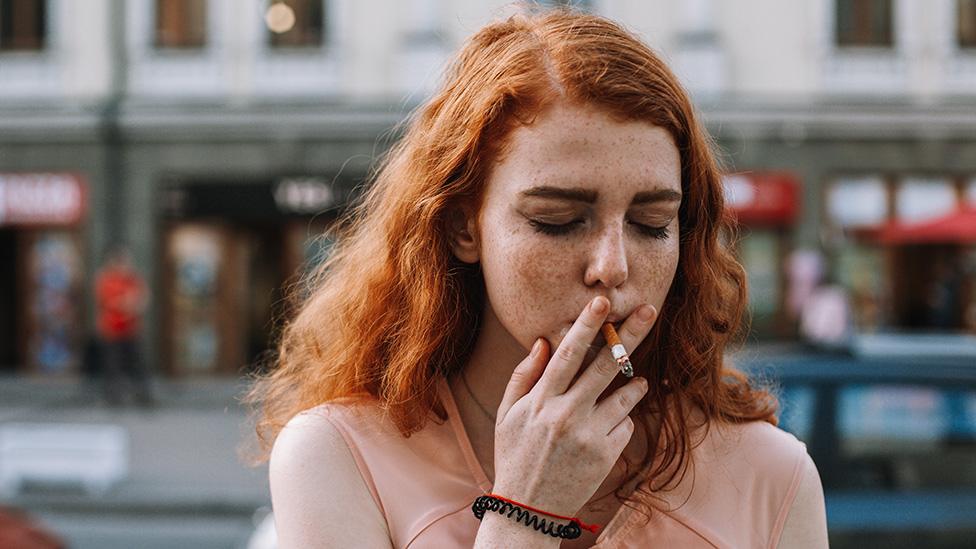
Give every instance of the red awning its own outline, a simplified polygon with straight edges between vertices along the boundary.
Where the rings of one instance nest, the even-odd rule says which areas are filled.
[[[789,172],[745,172],[726,175],[723,180],[727,212],[743,224],[761,226],[789,226],[795,223],[798,214],[800,199],[800,183],[798,177]]]
[[[940,218],[913,223],[907,223],[893,222],[883,227],[878,233],[878,240],[883,243],[890,244],[958,243],[967,244],[976,243],[976,206],[967,206]]]

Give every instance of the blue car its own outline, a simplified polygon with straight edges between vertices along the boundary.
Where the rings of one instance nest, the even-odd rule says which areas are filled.
[[[738,366],[773,384],[781,400],[780,426],[804,441],[820,472],[824,487],[831,547],[884,548],[962,547],[976,548],[976,360],[939,358],[858,358],[847,354],[805,354],[735,360]]]

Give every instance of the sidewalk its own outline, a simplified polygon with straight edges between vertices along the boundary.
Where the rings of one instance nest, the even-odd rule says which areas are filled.
[[[236,399],[247,387],[241,379],[201,379],[182,381],[157,381],[154,388],[159,404],[149,409],[129,407],[113,408],[101,403],[98,393],[76,380],[0,378],[0,423],[79,424],[121,425],[129,436],[129,475],[102,495],[87,494],[78,486],[30,486],[0,504],[21,508],[37,516],[85,516],[102,518],[114,515],[119,523],[147,517],[226,518],[249,519],[259,508],[270,505],[266,464],[256,468],[246,466],[238,455],[242,445],[253,433],[245,411]]]

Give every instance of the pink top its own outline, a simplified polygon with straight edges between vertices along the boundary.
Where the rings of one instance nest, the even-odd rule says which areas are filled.
[[[671,510],[651,513],[651,521],[623,504],[609,524],[603,525],[594,547],[602,549],[662,547],[776,548],[804,468],[814,466],[806,456],[806,446],[792,435],[763,421],[741,424],[713,423],[701,445],[695,448],[693,465],[675,490],[657,495],[665,498]],[[470,510],[475,497],[491,491],[492,485],[478,462],[462,423],[446,379],[439,379],[437,390],[449,418],[445,423],[435,417],[420,431],[405,439],[369,398],[350,398],[330,402],[315,408],[333,423],[346,441],[373,499],[386,519],[393,548],[435,548],[472,547],[480,524]]]

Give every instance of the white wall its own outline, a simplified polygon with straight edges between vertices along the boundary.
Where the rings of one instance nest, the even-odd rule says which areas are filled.
[[[267,48],[262,5],[258,0],[209,0],[209,44],[200,52],[160,52],[151,48],[153,0],[126,0],[129,92],[136,98],[175,100],[181,97],[245,103],[253,100],[331,98],[373,102],[417,100],[434,89],[444,65],[462,42],[484,24],[513,12],[516,3],[509,0],[326,0],[329,41],[322,49],[284,53]],[[670,64],[691,89],[721,96],[811,98],[818,96],[904,96],[932,102],[948,95],[976,96],[976,52],[958,52],[953,44],[955,0],[895,0],[897,46],[890,52],[839,51],[832,45],[833,0],[790,2],[776,0],[592,0],[593,10],[616,20],[640,36]],[[0,99],[10,102],[28,102],[43,98],[82,102],[97,100],[109,91],[111,54],[109,50],[110,0],[49,0],[51,47],[42,53],[0,53]]]

